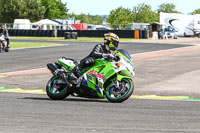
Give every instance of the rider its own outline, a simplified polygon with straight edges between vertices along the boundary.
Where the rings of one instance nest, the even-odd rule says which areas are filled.
[[[4,38],[7,42],[8,48],[9,46],[9,38],[8,31],[6,30],[4,25],[1,26],[0,35],[3,35],[3,37],[0,37],[0,41],[3,45],[3,49],[5,46]]]
[[[114,59],[114,56],[112,55],[110,50],[113,50],[117,48],[119,43],[119,38],[116,34],[112,33],[107,33],[105,34],[104,35],[104,44],[97,44],[93,49],[91,53],[86,57],[80,61],[80,64],[73,68],[71,73],[69,75],[69,79],[72,84],[76,84],[78,79],[80,75],[78,74],[80,71],[82,69],[86,67],[92,66],[94,64],[94,60],[98,58],[106,58],[112,60]]]

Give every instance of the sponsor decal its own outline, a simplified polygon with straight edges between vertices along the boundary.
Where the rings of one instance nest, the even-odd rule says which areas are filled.
[[[105,75],[102,75],[97,72],[97,71],[92,70],[88,72],[88,74],[102,79],[105,79]]]

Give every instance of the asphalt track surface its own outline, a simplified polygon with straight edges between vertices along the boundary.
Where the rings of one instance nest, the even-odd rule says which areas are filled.
[[[92,133],[96,132],[101,133],[156,133],[200,133],[200,101],[173,100],[138,99],[131,98],[123,103],[117,104],[110,103],[105,100],[77,98],[71,97],[61,101],[50,100],[46,95],[42,94],[10,93],[6,92],[0,92],[0,133],[16,133],[39,132],[44,133],[63,132]],[[16,71],[33,69],[46,67],[46,63],[55,61],[62,56],[71,57],[79,60],[88,55],[96,43],[91,43],[59,42],[66,45],[54,47],[12,50],[8,53],[0,53],[0,73],[11,72]],[[138,91],[137,88],[142,88],[146,85],[152,82],[159,82],[192,70],[195,71],[200,67],[197,64],[199,58],[196,58],[199,53],[195,51],[191,56],[190,53],[157,58],[135,62],[136,68],[136,94],[147,94],[152,91],[144,90]],[[42,74],[38,75],[11,76],[0,78],[0,86],[16,88],[31,89],[44,89],[47,82],[51,75],[49,74]],[[191,46],[190,44],[186,45],[174,44],[152,44],[125,42],[127,43],[121,43],[120,48],[128,49],[131,54],[137,54],[147,52],[186,47]],[[187,62],[191,64],[190,70],[183,65]],[[177,93],[168,92],[168,95],[177,95]],[[161,73],[155,75],[155,69]],[[196,96],[192,92],[191,96]],[[180,60],[184,57],[185,61]],[[188,55],[191,59],[187,59]],[[155,94],[163,94],[158,92]],[[184,68],[178,66],[180,65],[184,67]]]
[[[7,72],[23,70],[26,70],[38,68],[45,67],[48,62],[54,62],[59,59],[59,58],[64,56],[66,57],[73,58],[79,60],[87,56],[92,50],[96,43],[92,42],[74,42],[54,41],[44,41],[53,43],[52,42],[56,43],[63,44],[62,46],[52,47],[38,48],[24,49],[14,50],[9,53],[9,54],[5,53],[1,53],[0,60],[1,70],[0,68],[0,73]],[[131,53],[129,54],[134,54],[146,52],[154,51],[184,47],[191,46],[189,45],[179,45],[173,44],[175,45],[167,44],[152,44],[136,43],[125,42],[121,43],[119,48],[126,49]],[[15,41],[24,41],[22,40],[12,40]],[[29,40],[29,42],[34,42],[33,40]],[[43,41],[35,41],[38,42],[45,42]]]
[[[199,125],[200,127],[199,111],[199,102],[187,101],[156,100],[130,99],[123,103],[116,104],[110,103],[104,100],[85,99],[75,98],[70,98],[60,101],[55,101],[48,99],[45,95],[27,94],[4,93],[0,93],[1,108],[0,109],[0,132],[3,133],[56,133],[91,133],[95,132],[100,133],[166,133],[200,133]]]

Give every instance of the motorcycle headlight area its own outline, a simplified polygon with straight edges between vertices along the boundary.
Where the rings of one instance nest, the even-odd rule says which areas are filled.
[[[129,71],[134,77],[135,73],[134,70],[135,72],[134,66],[130,63],[128,62],[126,65],[128,71]]]
[[[131,70],[134,71],[134,65],[132,64],[123,57],[124,64]]]
[[[121,63],[125,65],[126,69],[134,76],[135,74],[135,70],[134,65],[129,62],[124,58],[122,58],[122,62]]]

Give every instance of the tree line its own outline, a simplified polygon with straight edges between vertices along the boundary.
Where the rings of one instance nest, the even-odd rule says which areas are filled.
[[[107,23],[111,24],[114,29],[119,28],[117,29],[124,28],[123,25],[127,24],[131,24],[132,22],[141,23],[141,22],[146,23],[159,22],[159,14],[160,12],[171,13],[182,13],[176,10],[176,6],[172,3],[164,3],[158,6],[158,9],[154,11],[150,5],[143,3],[137,5],[132,8],[133,9],[121,7],[110,11],[110,13],[108,16],[104,16],[85,14],[83,13],[79,15],[77,15],[73,13],[69,14],[68,11],[71,9],[67,9],[67,3],[62,3],[61,0],[0,0],[0,23],[13,23],[14,19],[18,18],[19,19],[28,19],[32,21],[32,22],[40,20],[46,18],[51,19],[55,19],[74,18],[77,20],[81,20],[81,23],[96,24],[102,24],[103,19],[107,18]],[[200,14],[200,9],[196,9],[191,13],[189,14]],[[122,25],[122,27],[118,26]]]
[[[114,29],[119,28],[117,29],[123,28],[127,25],[124,24],[131,24],[132,22],[139,23],[146,23],[159,22],[159,16],[160,12],[171,13],[181,13],[177,11],[175,5],[171,3],[166,3],[159,5],[157,10],[155,11],[152,10],[151,6],[144,3],[142,3],[136,6],[133,6],[133,9],[126,8],[120,7],[116,9],[111,11],[109,16],[108,18],[108,22],[112,24],[112,26]]]
[[[3,23],[13,23],[14,19],[29,19],[32,21],[36,21],[45,18],[53,19],[60,18],[66,18],[67,16],[68,8],[67,10],[67,5],[66,3],[62,3],[61,0],[0,0],[0,22]]]

